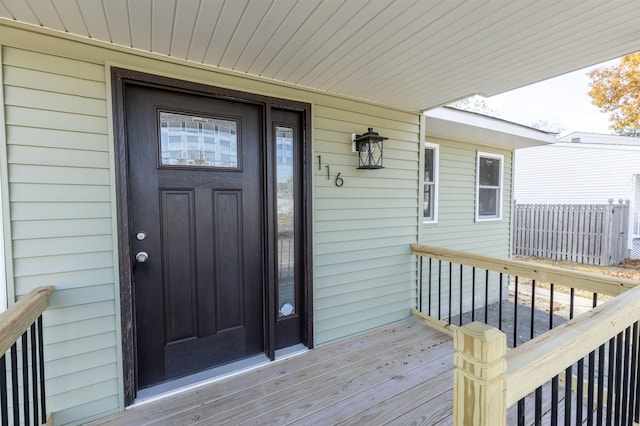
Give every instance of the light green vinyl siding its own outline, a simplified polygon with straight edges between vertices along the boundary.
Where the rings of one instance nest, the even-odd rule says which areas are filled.
[[[422,228],[422,243],[434,246],[465,251],[492,256],[506,258],[510,257],[510,242],[509,237],[511,217],[512,169],[512,152],[504,150],[454,141],[430,138],[429,142],[440,144],[440,154],[438,208],[438,224],[424,224]],[[476,190],[476,160],[478,151],[504,155],[502,220],[475,221]]]
[[[15,294],[20,297],[39,285],[54,285],[56,289],[50,300],[50,307],[44,314],[45,329],[44,333],[48,405],[48,410],[55,413],[55,422],[61,424],[81,418],[83,406],[103,400],[91,415],[119,408],[120,392],[115,292],[109,148],[104,67],[6,46],[2,51],[11,226]]]
[[[417,222],[419,116],[411,114],[390,118],[384,109],[378,108],[364,108],[355,104],[348,108],[337,108],[322,104],[314,104],[314,159],[316,163],[314,193],[314,278],[316,343],[320,344],[406,317],[414,301],[415,262],[409,254],[409,244],[416,238]],[[384,142],[384,170],[357,170],[357,154],[352,152],[351,134],[365,131],[369,126],[390,140]],[[344,181],[342,188],[335,185],[337,172]],[[323,168],[317,169],[318,155]],[[326,165],[330,168],[331,176],[328,180]]]
[[[12,241],[15,293],[19,296],[38,286],[52,284],[56,288],[45,316],[46,364],[49,407],[57,424],[80,421],[124,409],[122,383],[117,254],[114,245],[117,233],[114,199],[113,140],[109,135],[111,86],[105,79],[111,65],[247,92],[311,103],[312,121],[313,220],[314,341],[317,346],[407,317],[415,301],[416,263],[408,245],[418,240],[420,113],[403,111],[324,93],[286,85],[124,49],[13,28],[0,25],[2,41],[9,187],[9,205]],[[384,144],[384,170],[357,170],[357,155],[351,151],[351,134],[365,132],[369,126],[390,139]],[[334,183],[338,172],[345,183],[340,189]],[[325,164],[330,166],[331,177],[327,180]],[[318,155],[323,166],[318,170]]]
[[[513,155],[511,151],[448,140],[429,138],[429,142],[439,145],[440,161],[439,166],[438,223],[422,224],[421,243],[433,246],[464,251],[502,258],[510,258],[510,236],[512,196],[512,163]],[[478,151],[487,153],[504,155],[503,174],[503,185],[502,220],[475,221],[476,197],[476,164]],[[455,264],[452,273],[452,315],[459,313],[459,266]],[[471,271],[465,269],[463,276],[463,311],[470,310]],[[432,313],[437,312],[438,305],[437,286],[438,275],[437,262],[432,262]],[[489,273],[490,301],[498,299],[500,286],[498,273]],[[426,310],[429,278],[427,259],[423,264],[423,310]],[[484,271],[477,271],[476,278],[478,288],[476,297],[484,303],[484,288],[485,278]],[[448,263],[443,262],[441,276],[442,281],[448,289],[449,276]],[[445,318],[448,314],[448,291],[441,298],[441,312]],[[508,282],[505,276],[503,285]]]

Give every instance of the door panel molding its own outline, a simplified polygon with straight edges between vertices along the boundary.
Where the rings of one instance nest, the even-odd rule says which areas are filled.
[[[130,85],[163,89],[176,92],[203,96],[221,100],[228,100],[261,106],[263,113],[263,127],[262,132],[267,147],[274,143],[271,133],[271,110],[275,108],[299,112],[302,117],[302,129],[303,133],[301,175],[301,203],[300,238],[303,245],[301,274],[303,278],[304,317],[303,343],[309,348],[313,347],[312,262],[312,191],[311,108],[309,104],[242,92],[130,70],[112,67],[111,72],[114,130],[114,147],[117,215],[116,219],[118,243],[124,389],[125,405],[131,405],[135,400],[138,386],[136,380],[136,345],[134,299],[132,280],[131,220],[129,214],[129,183],[125,120],[125,88]],[[275,299],[275,267],[271,250],[266,250],[265,257],[267,284],[265,291],[264,321],[265,353],[273,360],[275,352],[275,319],[277,314]],[[263,194],[267,196],[267,213],[264,219],[265,247],[274,247],[273,187],[268,183],[273,181],[273,158],[267,149],[264,158]],[[180,366],[172,366],[178,370]]]

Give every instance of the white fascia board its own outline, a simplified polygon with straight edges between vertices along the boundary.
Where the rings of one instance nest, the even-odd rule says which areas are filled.
[[[504,120],[480,114],[447,107],[441,107],[423,112],[426,117],[426,137],[433,137],[456,140],[475,144],[512,150],[529,147],[556,143],[556,134],[543,131]]]

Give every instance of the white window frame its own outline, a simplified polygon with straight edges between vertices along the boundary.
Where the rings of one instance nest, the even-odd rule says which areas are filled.
[[[476,195],[475,216],[475,220],[478,222],[502,220],[503,212],[504,173],[504,155],[479,151],[477,152],[476,167]],[[488,158],[500,160],[499,177],[499,182],[497,200],[497,216],[481,216],[479,211],[480,209],[480,188],[496,188],[494,187],[480,186],[480,162],[481,158]]]
[[[430,149],[434,151],[433,190],[432,200],[433,202],[432,208],[433,216],[432,218],[424,218],[424,209],[421,209],[423,215],[422,220],[424,224],[434,224],[438,222],[438,215],[439,171],[439,145],[433,143],[425,142],[423,147],[425,154],[421,172],[422,180],[422,201],[424,204],[424,187],[426,184],[424,180],[424,169],[426,165],[426,149]]]

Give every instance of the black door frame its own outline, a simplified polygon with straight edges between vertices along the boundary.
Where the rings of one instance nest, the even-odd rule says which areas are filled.
[[[237,101],[261,106],[263,113],[263,131],[265,147],[275,147],[271,127],[271,109],[276,108],[300,112],[303,119],[301,189],[298,196],[302,205],[301,218],[301,233],[304,261],[302,267],[302,297],[305,302],[303,336],[303,345],[313,348],[312,263],[312,183],[311,106],[305,103],[242,92],[130,70],[112,67],[111,72],[112,98],[114,129],[114,155],[115,167],[118,247],[123,366],[125,405],[131,405],[135,400],[137,391],[136,374],[136,353],[134,303],[134,296],[132,284],[132,257],[130,245],[129,185],[125,117],[125,86],[129,84],[160,88],[176,92],[188,93],[217,99]],[[277,271],[274,250],[270,249],[276,245],[275,224],[274,164],[273,149],[265,149],[264,164],[265,171],[263,192],[266,199],[264,209],[265,278],[264,295],[265,305],[264,332],[265,354],[271,359],[275,359],[275,323],[277,315],[276,300]]]

